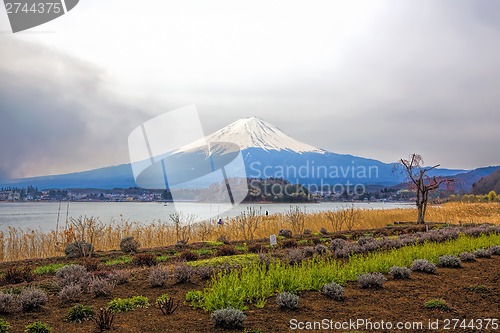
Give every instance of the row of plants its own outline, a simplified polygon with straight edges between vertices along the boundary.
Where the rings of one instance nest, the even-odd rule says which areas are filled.
[[[482,257],[483,252],[490,253],[487,249],[500,243],[500,235],[497,231],[487,234],[482,233],[478,236],[460,234],[457,238],[440,243],[436,243],[427,241],[422,244],[414,244],[387,251],[370,252],[366,254],[350,254],[347,262],[329,257],[314,256],[313,258],[293,264],[279,260],[272,260],[251,264],[235,270],[218,272],[203,293],[202,298],[198,303],[204,310],[211,311],[231,307],[242,310],[250,304],[262,303],[265,299],[279,292],[296,292],[311,290],[320,291],[326,283],[334,282],[343,285],[350,281],[356,281],[361,274],[370,273],[388,273],[391,267],[409,267],[416,259],[424,259],[431,263],[438,263],[440,256],[474,252],[480,250],[477,254]],[[497,247],[493,248],[498,251]]]

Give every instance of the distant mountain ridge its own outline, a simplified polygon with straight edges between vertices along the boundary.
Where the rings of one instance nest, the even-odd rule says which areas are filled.
[[[497,167],[495,172],[489,174],[482,177],[476,182],[472,185],[472,189],[473,193],[478,195],[485,194],[489,193],[490,191],[494,191],[498,194],[500,194],[500,167]]]
[[[188,157],[195,155],[208,157],[216,155],[223,156],[236,146],[240,149],[244,161],[247,177],[252,178],[283,178],[293,183],[324,185],[338,185],[349,184],[378,185],[391,186],[402,182],[405,176],[395,171],[396,163],[384,163],[378,160],[330,152],[299,141],[289,136],[275,126],[255,117],[238,120],[219,130],[205,137],[209,148],[200,141],[196,141],[172,152],[168,155],[176,157]],[[11,180],[0,185],[24,187],[30,185],[40,188],[100,188],[104,189],[136,187],[130,163],[121,165],[68,174]],[[453,176],[468,170],[442,169],[434,169],[430,175],[443,176]],[[204,187],[209,185],[200,181],[198,187]],[[237,170],[232,174],[241,174],[242,170]]]

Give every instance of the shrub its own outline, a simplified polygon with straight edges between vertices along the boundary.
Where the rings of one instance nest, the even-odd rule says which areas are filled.
[[[325,228],[321,228],[319,231],[321,234],[326,235],[328,234],[328,230]]]
[[[196,275],[202,280],[206,280],[210,279],[213,273],[213,268],[210,266],[201,266],[196,268]]]
[[[169,275],[169,271],[164,267],[160,266],[156,267],[154,267],[150,269],[149,275],[148,277],[148,281],[151,287],[161,287],[165,285],[167,281]]]
[[[491,252],[489,250],[483,249],[479,249],[474,252],[474,255],[478,258],[491,258]]]
[[[278,235],[285,238],[291,238],[292,236],[292,231],[287,229],[283,229],[279,230],[279,231]]]
[[[220,235],[219,237],[218,235],[217,242],[218,242],[228,245],[231,243],[230,238],[226,235]]]
[[[482,285],[471,285],[473,286],[469,286],[465,289],[478,293],[485,293],[489,292],[489,290],[486,286]]]
[[[120,243],[120,250],[126,253],[133,253],[137,252],[140,247],[140,243],[136,240],[135,241],[134,237],[129,236],[122,239]]]
[[[340,249],[346,247],[347,244],[348,246],[348,242],[345,240],[340,238],[336,238],[332,240],[329,245],[331,250],[334,251],[335,251],[338,249]]]
[[[177,283],[185,283],[191,280],[191,277],[193,273],[193,267],[186,265],[178,265],[174,270],[173,275]]]
[[[0,292],[0,313],[5,314],[15,312],[16,308],[16,296],[10,293],[4,293]]]
[[[101,263],[98,259],[89,257],[86,257],[81,260],[81,265],[85,267],[88,272],[90,272],[99,271],[101,267]]]
[[[27,325],[26,328],[25,332],[28,333],[51,333],[52,331],[52,329],[50,325],[49,324],[38,321]]]
[[[5,270],[5,275],[4,273],[3,280],[8,284],[16,284],[24,282],[32,282],[35,278],[35,276],[31,268],[23,266],[22,267],[12,266]]]
[[[110,295],[115,286],[112,282],[107,279],[98,277],[95,277],[90,280],[89,285],[89,291],[92,295],[93,297],[106,296]]]
[[[316,255],[316,251],[315,247],[309,246],[305,246],[307,247],[302,248],[303,253],[305,257],[310,257],[314,256],[315,253]]]
[[[114,312],[125,312],[133,310],[136,308],[144,308],[149,306],[149,301],[147,297],[141,296],[132,296],[134,297],[124,299],[120,298],[116,298],[108,303],[107,308],[108,309]]]
[[[168,294],[163,294],[157,298],[155,303],[159,308],[164,315],[169,315],[175,312],[175,310],[179,307],[180,303],[181,302],[176,303],[172,297],[168,296]]]
[[[81,265],[69,265],[56,270],[56,276],[59,281],[59,285],[62,287],[72,284],[79,284],[85,286],[87,285],[90,278],[90,276],[85,267]]]
[[[361,287],[362,288],[382,288],[383,285],[387,280],[382,273],[368,273],[367,274],[363,274],[359,276],[357,280]]]
[[[357,242],[359,244],[357,245],[363,246],[369,243],[370,243],[374,242],[374,238],[370,236],[365,236],[367,237],[360,237]]]
[[[202,302],[203,298],[203,293],[200,291],[189,291],[188,293],[187,291],[185,298],[186,302],[191,302],[194,307],[198,307],[198,305]]]
[[[69,309],[68,313],[65,318],[65,321],[72,322],[76,322],[80,323],[84,321],[86,321],[90,319],[94,316],[94,312],[93,307],[80,304],[79,304]]]
[[[69,258],[74,258],[89,257],[93,255],[94,253],[94,249],[93,245],[84,241],[75,241],[77,242],[70,243],[67,245],[64,251],[66,256]]]
[[[325,245],[319,244],[317,245],[316,245],[314,249],[315,249],[315,252],[319,255],[325,255],[327,253],[328,249]]]
[[[287,252],[285,257],[289,264],[293,265],[294,264],[299,264],[305,258],[304,255],[303,251],[300,249],[292,249]]]
[[[472,262],[476,261],[476,256],[472,253],[466,252],[462,252],[459,257],[460,257],[460,260],[464,262]]]
[[[405,267],[400,267],[394,266],[389,269],[389,274],[395,279],[401,279],[399,280],[405,279],[409,279],[411,274],[411,270],[409,268]]]
[[[36,310],[45,305],[48,299],[46,294],[43,290],[35,288],[26,288],[21,291],[17,298],[17,302],[22,311],[26,312]]]
[[[446,267],[457,268],[461,267],[461,261],[459,257],[452,255],[443,255],[438,258],[438,265],[442,267]]]
[[[450,308],[444,300],[440,299],[433,299],[428,301],[426,301],[423,306],[429,309],[432,309],[449,310]]]
[[[57,263],[53,263],[55,264],[50,264],[36,267],[34,270],[34,273],[38,275],[50,274],[54,273],[59,269],[68,265],[69,264]]]
[[[284,292],[277,295],[276,300],[277,304],[279,305],[281,309],[288,309],[293,310],[297,308],[298,308],[299,298],[299,296],[288,292]]]
[[[97,315],[92,318],[95,323],[101,332],[102,331],[107,330],[113,330],[114,315],[113,311],[109,309],[105,309],[101,308],[100,309]]]
[[[498,246],[491,246],[489,250],[492,255],[500,255],[500,246],[496,245]]]
[[[256,243],[258,244],[253,244],[248,247],[248,252],[253,253],[259,253],[266,252],[266,247],[262,244]]]
[[[294,248],[298,245],[296,240],[292,238],[288,239],[287,239],[282,242],[282,247],[285,248]]]
[[[228,329],[238,329],[243,328],[243,325],[246,318],[245,314],[240,310],[230,307],[226,308],[217,310],[212,313],[211,317],[214,322],[215,326]]]
[[[340,285],[334,282],[330,283],[328,283],[323,286],[322,291],[325,295],[335,300],[340,301],[344,300],[345,299],[344,294],[344,288]]]
[[[157,264],[157,260],[155,256],[151,254],[147,253],[143,253],[141,254],[137,254],[133,257],[132,261],[134,265],[142,267],[144,266],[151,267],[156,265]]]
[[[108,277],[111,282],[117,285],[120,285],[128,283],[131,274],[130,271],[126,270],[114,270],[109,273]]]
[[[234,255],[238,253],[238,251],[234,246],[230,245],[224,245],[217,249],[217,251],[216,255],[219,256],[227,256]]]
[[[431,274],[435,274],[437,269],[437,266],[425,259],[417,259],[413,261],[411,268],[412,271],[417,271],[426,273]]]
[[[68,284],[61,289],[58,294],[58,297],[63,301],[71,302],[75,302],[80,300],[82,295],[83,295],[83,290],[81,285],[79,284]]]
[[[179,257],[181,260],[190,261],[195,261],[199,259],[199,255],[195,252],[188,250],[187,250],[180,253]]]
[[[11,327],[10,323],[5,320],[6,319],[0,318],[0,333],[9,333]]]

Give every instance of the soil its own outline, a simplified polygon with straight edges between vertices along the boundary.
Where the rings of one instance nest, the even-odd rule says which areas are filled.
[[[423,322],[426,326],[428,321],[439,319],[441,327],[446,319],[471,319],[500,318],[500,257],[496,256],[489,259],[480,259],[475,263],[464,263],[462,269],[440,268],[437,274],[413,273],[410,280],[393,280],[389,278],[383,288],[378,290],[362,289],[354,283],[346,287],[346,299],[341,302],[332,300],[317,292],[305,292],[300,295],[300,309],[293,311],[280,310],[272,297],[262,310],[252,306],[246,311],[247,317],[245,324],[246,332],[292,332],[290,320],[295,319],[299,321],[320,321],[327,318],[339,322],[360,319],[368,319],[374,322],[383,320],[394,322]],[[227,332],[212,325],[209,313],[200,310],[196,310],[182,303],[174,314],[165,317],[158,309],[153,307],[116,314],[114,332]],[[96,332],[95,326],[92,322],[76,323],[65,323],[63,319],[73,304],[64,304],[54,295],[50,295],[48,304],[44,309],[31,313],[15,314],[3,316],[14,326],[11,332],[22,332],[25,325],[38,320],[49,323],[55,332]],[[112,298],[139,295],[147,296],[151,301],[163,293],[167,293],[176,299],[183,300],[186,292],[205,287],[202,281],[184,284],[170,284],[166,288],[150,288],[140,276],[126,285],[117,286],[111,297],[92,299],[88,296],[81,303],[93,305],[95,309],[105,306]],[[450,307],[449,311],[427,309],[422,304],[431,299],[443,299]],[[468,287],[480,285],[487,287],[485,292],[471,291]],[[449,332],[476,332],[471,329],[456,329]],[[377,332],[377,331],[360,328],[359,332]],[[445,331],[424,329],[418,332],[430,332]],[[399,330],[391,329],[378,332],[395,332]],[[417,332],[416,330],[401,330],[398,332]],[[356,331],[351,329],[344,329],[337,332]],[[39,285],[50,281],[37,281]],[[483,332],[492,332],[495,330],[483,330]],[[332,333],[336,330],[325,330]],[[306,332],[315,330],[300,330]]]
[[[262,310],[251,306],[246,312],[245,328],[232,332],[417,332],[500,332],[500,328],[476,330],[459,328],[444,330],[444,321],[448,319],[496,319],[500,323],[500,256],[494,256],[490,259],[480,259],[473,263],[463,263],[463,268],[439,268],[437,274],[413,273],[410,280],[394,280],[390,277],[382,289],[362,289],[355,283],[348,284],[345,291],[346,298],[343,302],[330,299],[318,292],[301,292],[299,309],[292,311],[279,309],[274,298],[270,298]],[[97,310],[114,298],[123,298],[138,295],[147,296],[152,304],[159,295],[166,293],[182,303],[172,315],[165,316],[154,306],[129,312],[115,314],[114,332],[126,333],[151,332],[228,332],[214,326],[208,312],[193,308],[183,302],[186,292],[193,290],[202,290],[207,282],[199,280],[184,284],[176,284],[171,280],[164,288],[150,288],[147,282],[147,268],[136,268],[132,278],[128,284],[117,286],[109,297],[92,298],[86,293],[80,303],[93,306]],[[91,321],[80,323],[68,323],[63,320],[69,309],[76,304],[64,304],[56,297],[56,291],[53,287],[54,275],[38,276],[32,284],[49,291],[49,301],[44,308],[36,312],[7,314],[2,316],[13,325],[10,332],[23,332],[26,324],[36,321],[48,322],[55,332],[70,333],[97,332],[95,324]],[[299,322],[318,322],[324,319],[339,322],[361,319],[369,320],[373,323],[380,322],[422,322],[424,329],[368,329],[364,327],[339,329],[309,330],[292,329],[290,323],[294,318]],[[28,265],[32,266],[56,262],[68,262],[66,258],[53,258],[0,264],[0,269],[4,270],[11,266]],[[432,299],[443,299],[449,306],[450,310],[436,310],[424,308],[424,303]],[[117,251],[97,254],[100,260],[124,255]],[[439,330],[428,329],[429,320],[434,321],[439,320]],[[6,285],[1,289],[16,288],[28,285],[24,283],[15,285]],[[403,230],[395,228],[383,234],[399,234]],[[404,227],[406,232],[411,228],[410,232],[421,231],[417,227]],[[484,286],[483,290],[472,290],[472,286]],[[165,249],[156,249],[152,252],[163,252]]]

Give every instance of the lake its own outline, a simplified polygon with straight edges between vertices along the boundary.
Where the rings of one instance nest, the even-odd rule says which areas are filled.
[[[55,230],[60,206],[59,227],[64,229],[67,209],[70,217],[77,218],[81,216],[96,217],[106,223],[123,220],[134,221],[145,224],[160,220],[169,222],[169,215],[175,211],[174,205],[169,202],[166,206],[162,203],[118,202],[70,202],[68,207],[68,202],[28,202],[16,203],[0,202],[0,231],[5,231],[10,226],[25,229],[34,229],[44,231]],[[273,203],[269,204],[241,204],[226,212],[220,213],[221,207],[216,204],[194,204],[185,202],[175,204],[178,211],[193,214],[209,211],[212,216],[223,219],[237,215],[251,207],[263,213],[269,212],[269,214],[282,213],[290,209],[290,206],[297,206],[302,210],[309,213],[340,209],[353,206],[357,208],[368,209],[410,208],[415,206],[411,203],[384,203],[380,202],[372,203],[361,202],[357,203],[339,202],[296,204]]]

